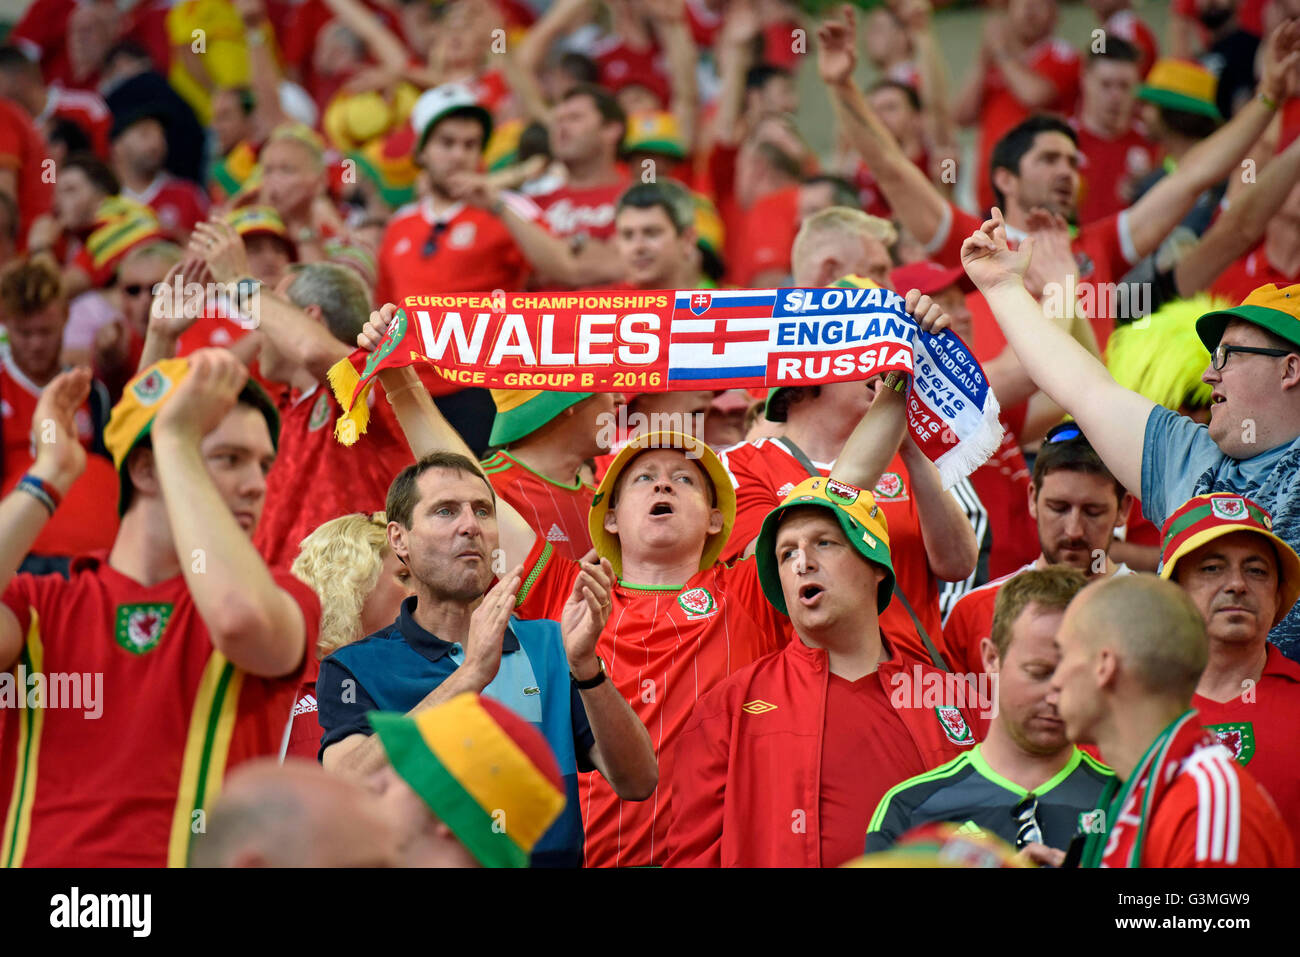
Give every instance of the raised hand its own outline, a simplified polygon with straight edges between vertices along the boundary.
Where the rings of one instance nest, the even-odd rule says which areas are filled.
[[[837,86],[850,82],[856,63],[856,41],[857,37],[856,18],[852,7],[846,4],[842,7],[840,17],[826,19],[818,29],[818,70],[822,80],[829,86]]]
[[[951,325],[951,320],[939,304],[933,302],[930,296],[922,294],[916,289],[912,289],[905,295],[905,304],[907,312],[915,319],[924,331],[934,334],[938,334]]]
[[[76,413],[87,400],[92,380],[91,370],[85,366],[59,373],[43,390],[33,413],[32,428],[35,456],[32,472],[42,479],[49,481],[62,493],[66,493],[68,489],[84,471],[86,464],[86,452],[80,441],[75,420]]]
[[[366,323],[357,338],[357,347],[372,352],[377,349],[384,338],[399,309],[397,305],[391,302],[385,304],[378,310],[372,311]]]
[[[198,349],[188,357],[189,373],[157,414],[152,431],[155,436],[169,435],[195,443],[218,426],[226,414],[234,405],[248,378],[248,370],[232,352],[218,348]]]
[[[227,223],[218,221],[198,222],[194,228],[188,249],[189,254],[205,262],[213,278],[219,282],[231,282],[241,277],[249,275],[250,268],[244,243],[234,228]]]
[[[1068,276],[1077,274],[1077,264],[1072,251],[1068,223],[1059,215],[1037,206],[1027,217],[1027,231],[1034,241],[1033,250],[1024,278],[1026,288],[1035,299],[1041,298],[1050,283],[1066,285]]]
[[[201,259],[187,253],[185,257],[169,269],[161,283],[156,287],[157,291],[151,305],[148,321],[148,331],[169,340],[175,340],[197,322],[206,310],[193,308],[186,311],[183,292],[179,300],[175,295],[175,280],[179,277],[182,289],[189,283],[202,283],[210,271]]]
[[[961,260],[967,274],[981,291],[986,293],[996,287],[1007,283],[1022,284],[1030,260],[1034,243],[1032,236],[1026,238],[1015,251],[1010,249],[1006,238],[1005,225],[1000,208],[994,207],[988,220],[964,242],[961,251]]]
[[[1279,25],[1267,38],[1258,90],[1275,103],[1280,103],[1289,96],[1300,92],[1300,85],[1297,81],[1297,68],[1300,64],[1300,20],[1290,20]]]
[[[481,689],[492,682],[499,670],[504,632],[515,605],[516,596],[522,582],[523,566],[519,564],[489,590],[471,616],[465,651],[465,666],[475,675],[475,682]]]
[[[608,619],[612,605],[611,596],[615,578],[609,559],[598,558],[593,548],[584,557],[580,564],[581,571],[575,580],[572,592],[562,611],[560,623],[566,655],[573,673],[588,676],[598,667],[594,662],[597,641]]]

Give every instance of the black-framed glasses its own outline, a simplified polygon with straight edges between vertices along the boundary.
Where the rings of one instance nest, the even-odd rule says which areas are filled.
[[[1220,343],[1215,350],[1212,357],[1212,368],[1217,371],[1221,370],[1225,367],[1228,357],[1234,353],[1239,353],[1277,357],[1289,355],[1289,351],[1276,349],[1230,345]]]
[[[430,233],[423,247],[423,257],[426,258],[432,257],[437,251],[439,239],[448,227],[448,223],[444,221],[439,221],[434,223]]]
[[[1012,816],[1017,825],[1016,842],[1016,849],[1020,850],[1031,843],[1043,843],[1042,831],[1037,817],[1038,803],[1036,795],[1031,792],[1018,802],[1012,810]]]

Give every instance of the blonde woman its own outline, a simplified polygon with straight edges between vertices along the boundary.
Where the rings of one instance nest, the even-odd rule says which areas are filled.
[[[384,512],[350,514],[325,522],[303,540],[290,571],[317,591],[322,609],[316,653],[308,664],[287,727],[282,754],[316,759],[322,733],[316,718],[315,682],[318,661],[338,649],[384,628],[397,618],[402,600],[414,593],[409,585],[410,573],[388,547]]]

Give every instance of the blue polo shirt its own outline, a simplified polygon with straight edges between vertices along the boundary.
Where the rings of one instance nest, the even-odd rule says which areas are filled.
[[[525,621],[511,617],[503,637],[501,664],[496,677],[482,692],[531,722],[542,733],[553,751],[564,780],[567,801],[562,814],[537,844],[530,859],[534,867],[580,867],[583,857],[583,829],[578,801],[577,772],[595,770],[588,757],[594,741],[579,691],[573,686],[558,622],[544,619]],[[451,675],[466,659],[462,645],[441,640],[418,625],[413,619],[417,598],[404,600],[398,619],[389,627],[335,651],[321,662],[316,691],[322,735],[321,750],[356,733],[373,734],[365,713],[374,710],[407,713]]]
[[[1193,496],[1213,492],[1230,492],[1250,498],[1273,515],[1273,532],[1295,549],[1300,550],[1300,439],[1263,451],[1251,458],[1239,460],[1226,456],[1209,436],[1208,428],[1167,409],[1156,406],[1147,420],[1144,438],[1141,483],[1142,513],[1160,529],[1170,514]],[[1300,661],[1300,604],[1296,605],[1270,632],[1269,639],[1291,660]]]

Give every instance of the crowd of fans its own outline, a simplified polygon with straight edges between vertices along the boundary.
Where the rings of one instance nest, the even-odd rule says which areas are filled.
[[[1173,0],[1160,36],[1123,0],[1086,0],[1096,25],[1083,49],[1058,36],[1058,0],[982,4],[969,73],[952,77],[929,0],[810,11],[780,0],[152,0],[34,0],[0,47],[0,732],[0,861],[6,866],[830,866],[926,859],[1008,866],[1293,866],[1300,841],[1300,122],[1300,1]],[[951,487],[906,430],[906,377],[777,389],[614,394],[458,389],[420,365],[384,372],[360,442],[340,444],[329,370],[358,348],[376,349],[404,296],[423,293],[808,287],[837,283],[897,290],[921,330],[958,335],[978,360],[999,404],[1003,439],[990,459]],[[834,149],[821,156],[805,139],[817,117],[831,117]]]

